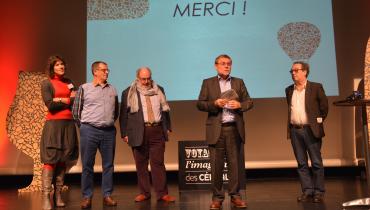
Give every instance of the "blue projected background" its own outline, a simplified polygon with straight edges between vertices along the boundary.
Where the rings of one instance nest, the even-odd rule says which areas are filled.
[[[304,60],[309,62],[311,66],[309,80],[323,83],[327,95],[338,95],[338,87],[333,28],[331,0],[236,0],[232,1],[222,0],[195,1],[191,0],[139,0],[129,3],[123,0],[90,0],[88,4],[87,45],[87,62],[88,68],[94,60],[103,60],[107,62],[110,70],[109,80],[120,92],[129,86],[135,78],[136,69],[141,66],[149,66],[153,72],[153,79],[165,88],[168,100],[196,100],[198,96],[203,79],[217,75],[214,66],[214,58],[220,54],[229,54],[233,60],[232,75],[244,79],[251,97],[258,98],[285,97],[284,88],[292,83],[289,71],[293,60]],[[88,81],[92,80],[91,69],[87,68]]]

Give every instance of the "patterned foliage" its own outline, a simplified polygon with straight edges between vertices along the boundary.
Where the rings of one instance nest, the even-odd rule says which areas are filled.
[[[144,16],[149,9],[149,0],[88,0],[87,4],[88,8],[87,12],[88,20],[104,20],[125,19],[131,19],[138,18]]]
[[[314,25],[310,23],[306,22],[295,22],[284,25],[278,32],[278,37],[279,43],[285,52],[293,61],[302,60],[308,60],[312,56],[319,45],[321,37],[320,30]]]
[[[42,164],[40,160],[40,142],[43,126],[45,122],[45,117],[47,113],[47,109],[43,102],[41,94],[41,81],[47,79],[45,74],[37,72],[20,72],[16,94],[8,112],[6,123],[8,137],[13,144],[20,150],[28,156],[30,156],[34,161],[33,178],[32,182],[28,187],[17,190],[20,192],[24,192],[41,191],[41,178]]]

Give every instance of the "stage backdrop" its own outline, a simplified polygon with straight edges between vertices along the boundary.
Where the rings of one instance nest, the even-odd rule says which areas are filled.
[[[41,0],[37,2],[19,1],[0,1],[0,24],[4,30],[0,35],[0,61],[3,75],[0,84],[0,174],[32,174],[33,166],[33,160],[19,150],[6,138],[5,119],[15,92],[17,80],[18,70],[34,70],[43,71],[47,57],[52,54],[60,54],[66,59],[69,68],[66,74],[79,85],[86,81],[86,74],[91,74],[85,66],[92,64],[86,61],[87,1],[65,0]],[[334,20],[336,53],[338,69],[339,91],[340,96],[329,96],[329,114],[325,124],[326,136],[323,142],[323,156],[325,166],[351,166],[356,165],[358,161],[355,140],[363,132],[355,132],[354,127],[355,117],[353,108],[340,108],[332,105],[333,101],[343,99],[350,94],[354,87],[353,80],[363,76],[365,46],[370,34],[368,9],[370,5],[370,0],[358,0],[354,1],[332,1]],[[286,140],[287,107],[285,97],[277,98],[254,98],[255,106],[251,111],[245,114],[247,138],[245,149],[246,169],[261,168],[297,167],[291,148],[290,141]],[[196,107],[196,101],[170,101],[173,132],[166,146],[165,161],[168,170],[178,170],[178,141],[185,140],[200,140],[205,139],[205,124],[207,115],[198,111]],[[135,167],[131,149],[117,136],[117,148],[115,160],[115,171],[135,171]],[[104,0],[98,2],[114,2],[118,7],[120,2],[133,8],[128,14],[132,16],[140,16],[140,8],[149,6],[148,1]],[[215,75],[212,65],[214,58],[210,58],[207,69],[200,69],[195,66],[190,69],[196,69],[211,75]],[[323,69],[311,68],[310,80],[323,81],[318,76]],[[264,80],[259,81],[262,88],[268,84],[267,79],[277,76],[274,72],[266,73]],[[301,7],[298,11],[286,9],[281,15],[289,13],[305,14],[308,7]],[[320,1],[321,3],[311,14],[317,16],[324,15],[321,11],[326,1]],[[250,57],[243,55],[231,54],[235,64]],[[323,46],[321,38],[320,44],[310,60],[311,65]],[[268,63],[281,54],[275,54],[264,57],[264,63]],[[131,72],[119,81],[133,79],[135,73]],[[72,172],[81,173],[81,166],[80,161],[77,166],[72,168]],[[96,165],[96,171],[101,171],[101,162],[98,154]],[[307,21],[302,18],[294,21],[310,22],[317,26],[321,25],[322,17],[319,23]],[[55,15],[56,8],[69,14],[67,15]],[[337,81],[335,77],[323,82],[325,90],[329,81]],[[154,79],[160,79],[159,71],[153,67],[156,74]],[[284,67],[285,77],[290,78],[287,67]],[[277,7],[272,0],[267,8]],[[124,60],[130,62],[135,56],[130,56]],[[153,56],[163,52],[161,47]],[[205,17],[188,17],[200,20]],[[304,0],[294,1],[294,4],[299,4]],[[103,14],[114,14],[114,10]],[[167,84],[161,82],[167,91]],[[277,91],[284,92],[285,87]],[[220,31],[225,26],[219,25]],[[272,68],[277,72],[282,69]],[[250,90],[251,96],[255,95],[252,90]],[[105,59],[105,57],[98,57],[95,59]],[[147,7],[149,12],[154,8]],[[160,59],[164,62],[171,62],[164,59]],[[246,17],[248,16],[248,0]],[[117,70],[110,65],[112,71]],[[124,66],[118,70],[129,68]],[[238,70],[234,67],[233,74]],[[246,76],[253,77],[254,73]],[[103,53],[110,53],[109,49]],[[290,59],[287,55],[283,59]],[[322,38],[323,34],[319,26]],[[327,57],[328,61],[333,58]],[[114,79],[112,75],[109,80]]]
[[[292,82],[289,73],[292,60],[304,60],[310,63],[313,70],[310,76],[311,80],[323,83],[327,94],[331,96],[338,95],[338,89],[331,0],[281,0],[277,1],[265,0],[212,0],[208,1],[190,0],[167,0],[155,1],[141,0],[133,2],[120,1],[90,0],[88,4],[87,43],[87,67],[95,60],[105,60],[109,65],[110,71],[110,81],[117,87],[120,92],[129,85],[135,77],[135,70],[141,66],[149,66],[154,71],[154,80],[166,87],[166,93],[169,100],[192,100],[197,99],[202,81],[202,79],[216,75],[213,66],[215,57],[220,54],[229,54],[233,59],[233,75],[243,78],[252,97],[259,98],[284,97],[284,88]],[[91,70],[87,68],[87,82],[92,79]]]

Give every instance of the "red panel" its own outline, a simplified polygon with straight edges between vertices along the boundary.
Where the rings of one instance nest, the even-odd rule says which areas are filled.
[[[34,1],[0,1],[0,26],[2,30],[0,34],[0,70],[1,74],[0,81],[0,167],[7,163],[7,161],[11,158],[7,152],[9,149],[10,143],[7,138],[6,129],[6,118],[8,110],[14,96],[16,88],[18,71],[31,69],[33,64],[32,63],[34,59],[39,59],[35,54],[36,50],[35,46],[38,46],[38,34],[41,30],[39,25],[42,12],[42,8],[35,5]]]

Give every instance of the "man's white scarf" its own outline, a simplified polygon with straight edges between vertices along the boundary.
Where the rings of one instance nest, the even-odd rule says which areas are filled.
[[[165,96],[161,90],[153,80],[152,85],[152,87],[148,89],[148,88],[142,86],[138,80],[135,80],[131,85],[128,93],[128,97],[127,99],[128,103],[128,107],[130,107],[130,113],[133,113],[138,112],[139,108],[139,104],[138,100],[137,91],[145,96],[149,96],[158,95],[160,103],[161,109],[161,111],[166,111],[164,112],[170,111],[170,108],[166,100]]]

